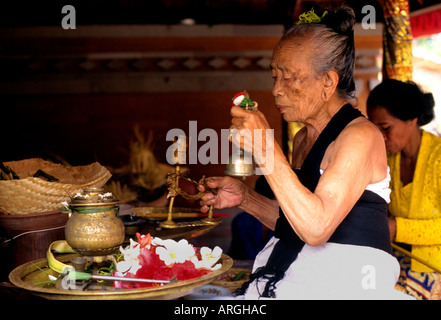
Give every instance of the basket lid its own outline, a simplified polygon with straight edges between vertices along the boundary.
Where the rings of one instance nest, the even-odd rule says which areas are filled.
[[[104,188],[85,188],[82,193],[78,193],[71,198],[70,206],[74,207],[91,206],[115,205],[119,203],[119,200],[115,197],[114,197],[112,193],[108,192],[104,192]]]

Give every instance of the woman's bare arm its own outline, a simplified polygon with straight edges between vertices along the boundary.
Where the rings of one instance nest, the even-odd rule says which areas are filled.
[[[273,173],[266,176],[267,180],[271,187],[281,207],[291,226],[303,241],[311,245],[320,245],[326,242],[349,212],[364,191],[368,184],[380,181],[386,177],[387,171],[386,157],[382,138],[378,130],[366,121],[357,121],[357,124],[348,126],[339,137],[328,149],[322,162],[324,171],[313,194],[301,184],[296,175],[289,166],[280,148],[275,149],[275,163],[279,163],[274,168]]]
[[[243,210],[249,213],[255,217],[271,230],[274,230],[277,219],[279,216],[279,205],[277,200],[273,200],[266,197],[262,195],[251,189],[248,189],[248,193],[243,202],[239,207]]]

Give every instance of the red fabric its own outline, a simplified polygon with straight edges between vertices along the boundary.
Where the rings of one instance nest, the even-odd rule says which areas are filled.
[[[426,36],[433,34],[441,33],[441,8],[434,9],[436,10],[423,13],[418,15],[410,16],[410,21],[412,32],[413,37],[415,38],[419,37]]]

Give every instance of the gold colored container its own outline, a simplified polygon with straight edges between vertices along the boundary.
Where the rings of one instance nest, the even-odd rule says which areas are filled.
[[[124,240],[125,234],[125,227],[118,215],[119,209],[117,205],[120,202],[110,193],[104,193],[102,188],[87,188],[80,194],[75,195],[69,204],[72,210],[71,215],[65,227],[65,237],[68,244],[78,253],[85,256],[101,256],[108,255],[117,250]]]

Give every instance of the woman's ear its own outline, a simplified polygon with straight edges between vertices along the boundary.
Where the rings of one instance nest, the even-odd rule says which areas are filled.
[[[409,125],[409,127],[419,127],[418,122],[418,118],[416,118],[407,120],[406,121]]]
[[[328,101],[334,93],[338,84],[339,77],[337,73],[333,70],[330,70],[323,78],[323,86],[322,97],[324,101]]]

